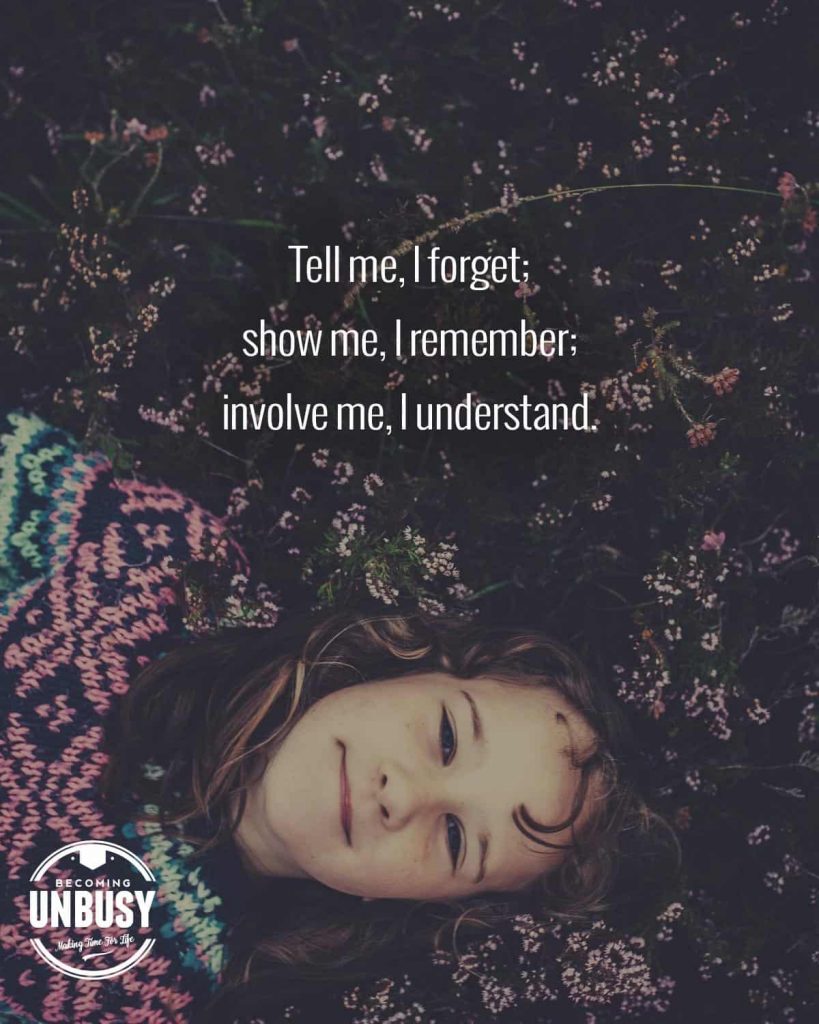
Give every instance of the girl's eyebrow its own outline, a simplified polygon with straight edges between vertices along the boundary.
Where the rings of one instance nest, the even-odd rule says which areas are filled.
[[[573,747],[571,746],[572,740],[571,729],[565,716],[560,712],[555,712],[555,720],[564,726],[570,738],[570,745],[561,749],[561,752],[570,762],[572,758]]]
[[[479,871],[473,881],[474,884],[479,884],[484,878],[486,874],[486,864],[488,856],[489,842],[489,835],[483,832],[479,837],[480,857]]]
[[[474,698],[465,690],[462,689],[461,692],[467,700],[470,706],[473,731],[473,739],[481,745],[485,745],[485,735],[482,720]]]
[[[474,741],[485,748],[486,740],[482,719],[475,700],[467,691],[462,689],[461,692],[469,704],[470,708]],[[479,836],[479,868],[476,876],[473,880],[473,884],[478,884],[485,878],[489,847],[489,835],[482,832]]]

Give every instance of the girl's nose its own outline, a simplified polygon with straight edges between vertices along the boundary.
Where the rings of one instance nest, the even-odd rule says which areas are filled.
[[[434,800],[431,781],[417,773],[411,774],[396,762],[384,760],[381,766],[378,778],[377,797],[382,823],[387,829],[396,830],[402,828],[420,811],[430,806]]]

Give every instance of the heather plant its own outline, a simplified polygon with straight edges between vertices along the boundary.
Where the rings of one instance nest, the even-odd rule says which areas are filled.
[[[120,473],[167,479],[223,514],[253,567],[246,576],[226,573],[219,557],[175,567],[188,626],[195,634],[230,625],[274,626],[281,617],[310,607],[448,612],[486,622],[531,622],[573,645],[632,714],[645,756],[643,771],[657,807],[674,825],[683,850],[683,873],[634,896],[613,920],[579,924],[518,918],[503,935],[434,958],[440,989],[395,977],[344,994],[350,1021],[422,1017],[450,997],[476,1019],[614,1021],[805,1021],[819,998],[816,837],[819,610],[817,531],[816,166],[808,160],[819,126],[807,89],[809,65],[805,12],[778,2],[637,8],[593,0],[334,3],[224,2],[54,8],[50,26],[34,35],[22,21],[7,28],[12,50],[3,71],[5,164],[0,202],[3,305],[0,398],[29,407],[108,454]],[[428,401],[589,396],[594,432],[536,434],[277,434],[221,430],[223,395],[254,403],[294,393],[307,399],[396,402],[401,390]],[[285,327],[422,325],[460,327],[526,323],[575,331],[579,355],[570,361],[243,359],[240,334],[261,319]],[[286,245],[342,243],[354,252],[406,255],[414,242],[434,240],[454,254],[525,251],[531,282],[489,289],[296,286]]]

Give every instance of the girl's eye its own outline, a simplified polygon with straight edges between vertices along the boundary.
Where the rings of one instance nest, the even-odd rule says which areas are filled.
[[[443,707],[440,729],[440,741],[443,760],[444,765],[448,765],[452,760],[455,754],[457,747],[455,735],[452,725],[445,707]]]
[[[457,867],[462,844],[461,829],[457,819],[451,815],[446,815],[447,841],[454,870]]]

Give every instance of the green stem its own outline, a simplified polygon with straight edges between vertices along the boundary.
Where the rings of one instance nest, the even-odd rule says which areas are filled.
[[[134,218],[148,193],[155,183],[161,170],[163,159],[163,148],[161,143],[157,143],[157,160],[151,175],[135,199],[120,226],[127,226]]]
[[[593,193],[613,190],[663,188],[689,189],[732,192],[773,197],[779,197],[779,193],[775,191],[745,188],[736,186],[726,186],[711,184],[683,183],[665,182],[661,183],[646,183],[618,184],[591,186],[582,189],[553,191],[540,195],[521,197],[515,205],[536,201],[548,198],[566,198]]]
[[[663,188],[720,191],[779,198],[779,193],[774,191],[708,184],[661,182],[663,183],[642,183],[599,185],[570,190],[551,190],[545,194],[523,196],[508,206],[496,206],[480,211],[475,211],[462,217],[452,218],[436,227],[428,230],[412,239],[406,239],[388,253],[389,257],[401,257],[420,245],[430,242],[445,232],[459,230],[466,225],[479,222],[500,213],[506,214],[523,205],[549,199],[562,200],[602,192],[615,190]],[[366,282],[356,282],[345,294],[342,301],[343,308],[349,310],[362,290],[366,287]]]

